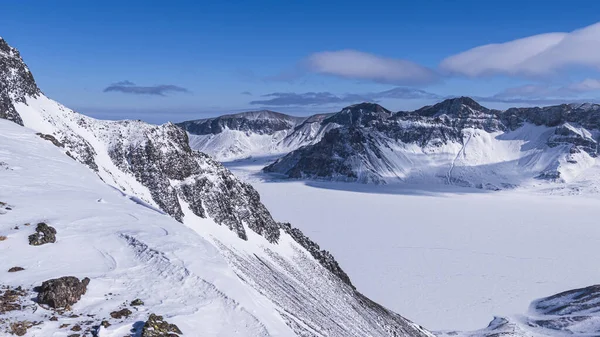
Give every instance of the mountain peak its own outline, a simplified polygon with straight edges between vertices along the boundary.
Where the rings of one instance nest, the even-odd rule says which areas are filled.
[[[389,118],[392,114],[391,112],[380,105],[376,103],[363,102],[358,104],[351,105],[342,109],[341,111],[326,119],[326,122],[333,122],[342,125],[363,126],[374,120],[383,120]]]
[[[0,38],[0,118],[11,120],[16,123],[22,125],[23,123],[13,104],[26,102],[27,97],[36,97],[41,93],[34,80],[33,76],[23,61],[17,49],[10,46],[4,39]]]
[[[432,106],[427,106],[415,111],[416,114],[427,117],[435,117],[443,115],[460,118],[472,117],[484,114],[488,114],[491,110],[487,109],[471,98],[466,96],[459,97],[451,98],[443,101]]]

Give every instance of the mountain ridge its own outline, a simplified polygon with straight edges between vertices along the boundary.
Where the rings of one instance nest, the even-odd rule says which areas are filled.
[[[121,196],[137,204],[136,208],[153,211],[159,217],[169,216],[194,233],[165,245],[154,241],[149,245],[149,234],[119,219],[120,229],[125,232],[111,248],[121,252],[123,243],[134,250],[138,269],[156,268],[163,274],[175,274],[173,281],[206,285],[202,279],[196,278],[187,266],[197,264],[193,257],[173,256],[173,249],[184,242],[190,246],[197,237],[196,251],[202,259],[215,253],[226,263],[229,276],[208,286],[207,291],[223,299],[226,310],[209,312],[224,323],[237,312],[253,312],[258,316],[248,319],[252,324],[231,324],[247,335],[362,336],[366,335],[383,336],[398,335],[420,337],[431,336],[429,332],[399,315],[370,301],[357,291],[331,254],[289,225],[276,222],[262,203],[258,194],[252,186],[236,178],[229,170],[206,154],[190,149],[187,132],[171,123],[158,126],[138,121],[101,121],[79,114],[46,97],[37,87],[32,76],[16,50],[4,48],[0,56],[0,92],[2,103],[1,118],[26,127],[15,131],[14,127],[0,123],[13,138],[9,144],[16,144],[18,138],[27,140],[24,144],[47,141],[63,157],[61,162],[74,160],[88,168],[98,178],[90,180],[88,174],[81,188],[87,188],[88,184],[110,185]],[[97,328],[112,334],[132,330],[132,318],[118,325]],[[180,307],[171,308],[171,312],[162,312],[168,317],[186,323],[189,333],[196,323],[185,321]],[[2,164],[10,174],[17,168],[21,155],[7,158]],[[57,263],[70,264],[77,255],[75,251],[64,251]],[[160,233],[167,236],[178,226],[171,223]],[[152,282],[162,286],[159,293],[169,294],[165,287],[168,282]],[[29,169],[23,177],[28,183],[35,174]],[[14,279],[15,287],[29,281],[18,277]],[[29,313],[18,311],[15,319],[25,319]],[[79,238],[86,240],[87,231],[80,227]],[[94,219],[93,208],[88,206],[86,217]],[[59,227],[68,234],[78,226]],[[102,205],[107,197],[95,200],[93,205]],[[63,182],[52,180],[53,186],[64,186]],[[34,129],[38,139],[31,139],[33,133],[25,128]],[[92,275],[91,284],[103,281]],[[127,282],[126,276],[121,274],[118,282]],[[65,165],[47,165],[61,170]],[[53,324],[43,321],[42,325],[41,329]],[[53,273],[69,272],[58,268]],[[219,329],[227,329],[227,324],[220,324]],[[49,170],[50,179],[58,177]],[[67,193],[71,199],[74,193],[70,189]],[[257,310],[266,306],[271,311]],[[112,251],[106,253],[110,262]],[[134,212],[128,215],[138,220]],[[230,306],[231,300],[240,304]],[[10,246],[0,245],[2,250]],[[74,216],[67,212],[64,217]]]

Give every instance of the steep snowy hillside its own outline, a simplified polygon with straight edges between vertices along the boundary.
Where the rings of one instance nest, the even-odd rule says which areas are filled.
[[[39,137],[64,153],[64,161],[70,157],[86,166],[106,184],[165,219],[163,212],[190,228],[197,236],[185,235],[188,243],[199,250],[207,240],[217,249],[206,254],[213,256],[220,255],[248,289],[242,291],[230,290],[227,279],[214,278],[215,292],[243,305],[233,305],[235,314],[223,309],[215,310],[205,305],[196,311],[180,299],[186,287],[175,287],[179,297],[171,298],[167,294],[160,300],[175,307],[172,312],[159,313],[169,317],[184,309],[205,317],[244,315],[242,309],[249,297],[263,310],[269,312],[270,318],[244,318],[230,327],[242,335],[363,336],[427,336],[427,332],[413,323],[369,300],[358,292],[332,256],[290,225],[276,222],[261,202],[258,193],[248,184],[241,182],[219,163],[204,154],[190,149],[185,131],[172,124],[157,126],[137,121],[100,121],[79,114],[45,97],[39,90],[17,52],[0,39],[0,99],[3,117],[36,131]],[[190,268],[204,268],[204,261],[195,259],[194,251],[185,259],[156,248],[132,234],[121,237],[140,255],[141,264],[133,269],[145,270],[151,262],[159,264],[161,277],[172,273],[175,280],[190,287],[203,282],[195,277]],[[88,230],[76,226],[80,219],[75,215],[65,215],[69,226],[80,231]],[[66,263],[54,269],[54,273],[70,273]],[[78,256],[77,252],[68,247],[59,254]],[[160,244],[176,249],[179,243],[166,240]],[[119,219],[119,229],[128,231],[127,222]],[[6,167],[18,170],[19,164],[11,163],[8,157]],[[207,335],[231,335],[220,330]],[[118,294],[129,296],[128,291],[117,288]],[[180,318],[181,326],[192,323]],[[259,315],[248,304],[251,315]],[[240,323],[253,331],[241,330]],[[112,277],[108,275],[105,282],[110,283]],[[19,218],[19,221],[40,221]],[[205,239],[194,244],[197,237]],[[138,281],[137,286],[142,287],[144,281]],[[148,292],[157,290],[148,286]],[[168,228],[160,233],[172,232]],[[301,123],[295,130],[303,129]],[[81,209],[73,206],[73,212]],[[42,219],[48,215],[38,214]]]
[[[600,106],[592,104],[512,109],[503,112],[487,109],[466,96],[449,100],[411,112],[401,112],[393,114],[376,104],[360,104],[349,107],[322,121],[341,125],[323,135],[319,141],[295,150],[266,167],[264,171],[278,173],[293,178],[353,181],[368,183],[439,183],[495,190],[538,184],[543,181],[550,182],[573,183],[586,178],[586,171],[596,165],[597,145],[600,134]]]
[[[0,203],[3,207],[0,217],[0,235],[4,238],[0,243],[0,284],[0,336],[19,331],[14,327],[22,323],[30,336],[61,336],[97,333],[101,336],[123,336],[142,329],[138,322],[145,322],[151,313],[165,316],[168,321],[177,325],[184,335],[245,336],[293,335],[283,321],[274,315],[275,307],[242,282],[215,247],[192,229],[182,225],[159,210],[103,183],[92,171],[65,155],[64,151],[38,136],[33,131],[0,119]],[[65,276],[90,279],[86,293],[67,311],[55,310],[48,306],[39,306],[30,299],[38,296],[33,289],[44,281]],[[35,232],[37,224],[43,222],[55,229],[56,241],[33,247],[27,237]],[[23,288],[9,301],[7,285],[10,289]],[[134,307],[128,303],[138,298],[145,304]],[[110,315],[125,309],[124,316],[116,319]],[[19,305],[11,309],[9,302]]]
[[[332,125],[324,128],[320,124],[328,115],[315,115],[308,117],[295,117],[271,111],[257,111],[184,122],[176,124],[185,129],[189,135],[191,148],[208,154],[221,161],[226,161],[245,158],[253,156],[267,156],[287,153],[304,145],[311,144],[319,140],[325,132],[336,126]]]

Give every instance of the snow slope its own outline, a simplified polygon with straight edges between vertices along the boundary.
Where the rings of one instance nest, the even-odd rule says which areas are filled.
[[[110,191],[135,202],[138,208],[164,218],[168,215],[193,231],[196,235],[185,234],[190,246],[197,237],[204,239],[195,246],[200,247],[207,241],[216,249],[207,254],[223,260],[245,287],[240,288],[224,277],[216,276],[209,281],[235,303],[236,313],[247,306],[252,315],[258,315],[259,308],[268,314],[256,318],[255,323],[248,323],[250,318],[239,319],[240,323],[229,325],[241,335],[364,336],[428,336],[428,331],[371,301],[356,290],[333,256],[290,225],[275,221],[261,202],[259,194],[249,185],[239,180],[223,166],[205,154],[191,150],[184,130],[170,123],[158,126],[138,121],[101,121],[81,115],[43,96],[17,52],[0,39],[0,49],[9,51],[0,56],[0,87],[0,100],[2,111],[8,111],[2,117],[36,131],[41,140],[61,151],[66,162],[88,166],[89,176],[94,174],[105,184],[114,188]],[[164,249],[157,248],[144,237],[140,238],[127,232],[119,237],[136,251],[141,264],[133,269],[147,270],[149,264],[158,263],[158,275],[173,274],[172,282],[178,280],[195,288],[205,284],[203,276],[187,278],[193,268],[204,268],[205,260],[195,258],[196,252],[191,250],[187,260],[180,256],[173,257]],[[187,291],[183,286],[173,299],[167,294],[160,300],[181,307],[161,313],[169,317],[188,307],[181,295]],[[232,316],[236,314],[205,305],[203,313],[209,317]],[[156,282],[148,277],[134,283],[139,286]],[[183,328],[190,327],[191,320],[175,319]],[[65,255],[77,256],[70,246],[61,252]],[[119,220],[119,229],[126,231],[128,225]],[[181,244],[167,241],[163,244],[173,248]],[[221,330],[216,328],[206,335],[219,335]],[[62,267],[53,272],[68,273]],[[123,329],[132,329],[130,321]],[[115,232],[116,225],[106,230]],[[244,331],[238,324],[249,327]],[[102,197],[93,200],[109,200]],[[143,219],[146,224],[153,220]]]
[[[138,297],[146,302],[127,319],[115,321],[108,329],[102,329],[100,336],[121,336],[128,333],[136,322],[145,321],[150,312],[166,315],[169,321],[178,325],[186,335],[243,336],[294,335],[280,318],[273,314],[276,309],[240,280],[216,247],[196,233],[161,212],[139,205],[129,196],[104,184],[93,172],[62,153],[57,147],[35,135],[33,131],[0,119],[0,161],[4,167],[0,171],[0,199],[13,208],[0,216],[0,234],[8,238],[0,244],[0,271],[3,285],[22,286],[31,289],[45,280],[68,275],[92,278],[87,293],[73,308],[73,313],[84,317],[61,316],[55,323],[47,320],[54,312],[31,305],[22,311],[6,314],[3,318],[44,322],[30,330],[28,336],[67,336],[67,329],[60,335],[58,326],[65,323],[74,325],[90,319],[84,315],[95,315],[93,325],[99,325],[101,320],[110,319],[109,314]],[[57,229],[57,243],[37,247],[28,245],[27,236],[32,233],[36,223],[44,221]],[[5,271],[14,266],[24,267],[25,271],[10,273]]]

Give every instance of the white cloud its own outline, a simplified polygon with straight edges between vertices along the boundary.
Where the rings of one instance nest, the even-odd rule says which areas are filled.
[[[448,57],[441,62],[440,69],[447,73],[475,77],[494,75],[525,76],[543,76],[555,73],[565,68],[572,66],[585,67],[600,70],[600,22],[569,33],[551,33],[536,35],[499,44],[491,44],[477,47],[455,55]]]
[[[589,78],[577,83],[573,83],[565,87],[567,89],[573,92],[580,92],[599,91],[600,89],[600,80],[594,79],[589,79]]]
[[[363,52],[352,50],[341,50],[339,51],[330,51],[314,53],[308,57],[307,62],[309,70],[318,73],[331,75],[354,79],[368,80],[381,83],[386,83],[406,85],[410,85],[428,83],[435,81],[437,76],[432,70],[407,60],[399,59],[386,58]]]
[[[492,96],[484,99],[490,100],[505,101],[525,101],[529,100],[542,101],[546,100],[553,101],[567,100],[572,101],[582,100],[586,101],[596,101],[596,99],[582,96],[587,93],[600,91],[600,80],[592,79],[588,78],[580,82],[574,82],[562,86],[542,84],[530,84],[508,88]]]

